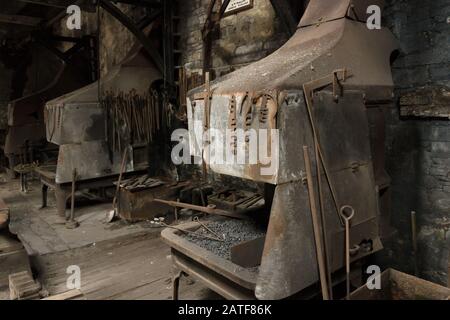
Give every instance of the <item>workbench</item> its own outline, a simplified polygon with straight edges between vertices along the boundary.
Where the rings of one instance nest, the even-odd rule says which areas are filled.
[[[55,194],[57,211],[59,216],[67,218],[66,211],[66,202],[71,196],[71,183],[56,183],[56,165],[46,165],[35,168],[35,171],[38,175],[41,183],[42,197],[42,208],[47,207],[47,198],[48,188],[54,190]],[[118,174],[113,174],[115,175],[106,176],[94,179],[76,181],[76,190],[92,189],[112,187],[114,182],[118,180]],[[142,174],[142,171],[138,172],[125,173],[123,177],[129,177],[136,174]]]

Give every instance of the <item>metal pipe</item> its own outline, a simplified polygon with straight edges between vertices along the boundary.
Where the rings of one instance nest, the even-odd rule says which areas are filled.
[[[329,291],[327,281],[325,261],[323,253],[322,239],[317,210],[316,205],[316,200],[313,183],[311,163],[309,153],[309,149],[307,146],[303,146],[304,159],[305,163],[305,168],[307,176],[307,181],[309,197],[311,212],[313,227],[315,241],[316,247],[316,253],[318,262],[319,270],[319,275],[321,286],[323,300],[329,300]]]
[[[418,273],[417,254],[417,240],[416,213],[415,211],[411,211],[411,228],[412,242],[413,252],[414,268],[414,272],[415,276],[418,276],[419,271]]]
[[[74,218],[75,197],[75,188],[77,175],[77,171],[75,167],[72,173],[72,177],[71,196],[71,208],[70,215],[68,221],[66,221],[66,228],[70,229],[74,229],[78,227],[80,225],[79,224]]]

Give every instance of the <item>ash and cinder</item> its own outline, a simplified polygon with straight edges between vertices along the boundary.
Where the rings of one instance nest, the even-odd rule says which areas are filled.
[[[215,241],[210,239],[202,238],[201,235],[205,235],[211,237],[215,237],[216,236],[201,226],[196,232],[199,236],[188,234],[183,234],[182,236],[197,245],[225,259],[230,260],[231,258],[231,248],[236,245],[243,242],[255,239],[266,235],[266,230],[263,226],[259,225],[253,221],[229,219],[231,220],[227,220],[208,222],[202,222],[211,230],[222,237],[225,241]]]

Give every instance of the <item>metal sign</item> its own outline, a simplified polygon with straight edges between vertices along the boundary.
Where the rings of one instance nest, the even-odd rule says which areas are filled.
[[[229,15],[245,10],[252,8],[253,8],[253,0],[231,0],[226,9],[224,13],[224,15]]]

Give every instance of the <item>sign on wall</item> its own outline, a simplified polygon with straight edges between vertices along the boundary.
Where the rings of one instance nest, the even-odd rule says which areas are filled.
[[[255,0],[231,0],[226,9],[224,13],[224,15],[229,15],[234,14],[241,11],[253,8],[253,1]]]

